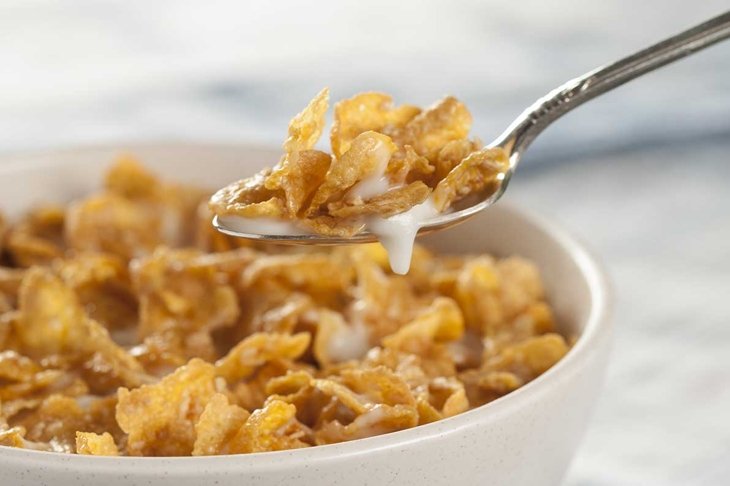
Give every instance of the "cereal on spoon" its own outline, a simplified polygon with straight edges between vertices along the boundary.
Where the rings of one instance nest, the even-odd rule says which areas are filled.
[[[509,167],[507,154],[502,148],[483,148],[478,139],[468,139],[472,118],[465,105],[453,97],[448,96],[425,110],[409,105],[395,106],[391,97],[381,93],[362,93],[338,102],[334,108],[334,120],[330,135],[332,154],[313,149],[323,131],[330,93],[325,88],[291,121],[281,160],[272,168],[231,184],[215,193],[210,200],[210,208],[225,224],[237,228],[249,228],[251,233],[272,231],[276,234],[311,232],[331,236],[348,237],[366,230],[376,234],[391,254],[391,265],[398,274],[407,271],[414,239],[420,222],[451,209],[456,202],[468,196],[496,190],[500,177]]]

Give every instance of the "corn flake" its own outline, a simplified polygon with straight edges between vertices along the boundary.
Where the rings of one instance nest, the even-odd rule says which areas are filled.
[[[64,285],[60,279],[48,271],[40,268],[34,268],[29,271],[24,280],[20,292],[20,306],[21,316],[14,329],[22,349],[29,356],[38,358],[48,355],[65,355],[70,359],[92,368],[93,372],[104,375],[110,380],[126,386],[137,386],[149,380],[140,364],[122,348],[111,339],[107,330],[97,322],[88,317],[71,289]]]
[[[222,454],[226,452],[226,448],[233,437],[242,427],[250,415],[247,411],[236,405],[230,405],[225,394],[217,393],[209,401],[195,426],[196,437],[192,453],[193,456],[202,456]]]
[[[307,106],[304,110],[294,117],[289,124],[289,135],[284,144],[285,151],[290,154],[307,150],[312,149],[320,137],[325,123],[325,117],[329,104],[329,88],[324,88]]]
[[[26,442],[24,438],[25,430],[21,427],[14,427],[6,429],[0,429],[0,445],[5,446],[19,448],[26,448]]]
[[[393,106],[392,98],[388,95],[380,93],[370,92],[359,94],[351,98],[340,101],[334,107],[334,121],[330,136],[333,154],[338,158],[348,151],[352,142],[358,135],[371,130],[385,133],[401,127],[420,113],[420,109],[412,105]]]
[[[509,162],[505,151],[499,147],[492,149],[485,149],[472,153],[452,169],[436,186],[433,196],[435,206],[439,211],[443,211],[452,204],[468,195],[477,193],[485,190],[497,181],[497,177],[508,169]]]
[[[262,408],[254,411],[248,418],[244,424],[231,440],[228,446],[228,453],[252,453],[309,447],[308,443],[302,440],[308,435],[308,430],[296,420],[296,407],[279,400],[271,400]]]
[[[244,270],[242,278],[245,287],[249,289],[254,288],[267,282],[280,285],[291,291],[300,291],[305,292],[317,302],[330,302],[349,286],[353,276],[351,270],[342,266],[340,262],[319,253],[271,255],[259,258]]]
[[[243,340],[238,344],[224,357],[216,363],[217,373],[231,382],[250,376],[256,368],[275,358],[295,359],[302,355],[308,347],[310,342],[310,335],[306,333],[300,333],[292,335],[271,333],[256,333]]]
[[[513,373],[525,381],[533,379],[543,373],[551,367],[565,355],[569,348],[563,337],[555,333],[549,333],[544,335],[533,337],[504,349],[498,355],[488,359],[483,366],[483,370],[494,371],[507,371]]]
[[[118,404],[116,410],[116,418],[122,430],[128,435],[127,446],[127,454],[134,455],[170,456],[188,455],[192,453],[196,437],[195,426],[208,403],[216,391],[214,366],[196,358],[155,384],[147,385],[131,390],[124,388],[118,389]]]
[[[113,420],[113,409],[114,401],[106,398],[93,398],[84,403],[81,398],[76,398],[54,394],[44,399],[38,408],[24,414],[17,423],[26,429],[25,438],[34,442],[47,443],[57,452],[74,452],[76,444],[76,432],[80,430],[87,430],[100,433],[106,430],[116,434],[118,430]]]
[[[395,333],[382,339],[384,347],[418,354],[424,352],[431,344],[458,340],[462,337],[464,330],[464,322],[462,312],[452,299],[441,297],[436,299],[430,307],[422,314],[417,317],[410,323],[401,328]]]
[[[435,173],[435,168],[427,158],[418,154],[410,145],[406,145],[402,149],[395,153],[388,164],[387,173],[392,184],[404,184],[416,181],[427,181],[431,179],[431,174]]]
[[[119,456],[119,451],[112,435],[107,432],[100,434],[81,432],[76,432],[76,453],[83,455],[108,456]]]
[[[391,156],[398,149],[388,136],[372,131],[368,131],[360,134],[353,140],[351,146],[341,157],[334,160],[327,173],[324,181],[314,194],[311,204],[307,212],[308,217],[316,214],[320,207],[330,201],[343,197],[347,191],[357,183],[370,176],[376,176],[384,174]]]
[[[403,430],[418,425],[418,411],[414,408],[401,405],[392,406],[382,405],[376,405],[373,409],[360,415],[347,425],[343,425],[338,421],[327,422],[314,433],[318,444],[327,444],[352,440]]]
[[[167,241],[163,232],[163,215],[155,206],[145,202],[135,202],[115,194],[110,193],[92,197],[72,204],[68,209],[65,233],[70,247],[78,251],[99,252],[111,253],[127,260],[149,254],[159,245]]]
[[[140,164],[138,160],[132,156],[125,155],[118,158],[115,163],[106,174],[104,181],[104,186],[108,191],[129,199],[144,198],[155,198],[160,197],[161,188],[161,184],[157,177]]]
[[[265,181],[266,188],[273,190],[282,190],[285,196],[287,209],[289,216],[294,217],[305,207],[320,185],[324,182],[332,161],[330,154],[315,150],[306,150],[297,153],[296,157],[289,155],[275,168]]]
[[[436,182],[440,181],[445,178],[448,174],[453,169],[463,160],[473,153],[481,149],[483,144],[478,140],[472,140],[462,139],[460,140],[454,140],[444,145],[439,152],[434,163],[435,167],[434,174],[434,178]]]
[[[4,246],[15,265],[22,267],[29,267],[35,265],[47,265],[59,258],[63,257],[65,249],[65,244],[63,240],[63,234],[66,216],[63,208],[56,206],[46,206],[31,211],[23,221],[17,225],[10,228],[5,237]]]
[[[409,121],[394,137],[398,144],[412,146],[418,154],[422,155],[431,160],[435,158],[440,150],[449,142],[466,138],[471,127],[472,117],[465,105],[452,96],[443,99]]]
[[[209,207],[214,214],[221,215],[233,215],[247,217],[282,217],[287,213],[283,198],[279,197],[276,192],[265,187],[265,182],[271,173],[269,168],[251,177],[233,183],[217,191],[211,198],[209,202]]]
[[[422,182],[417,181],[402,187],[393,189],[385,193],[376,196],[368,200],[362,204],[353,205],[338,203],[333,203],[329,205],[329,213],[336,217],[347,218],[374,214],[386,218],[405,211],[416,205],[421,203],[427,199],[431,192],[430,188]]]
[[[209,333],[217,329],[233,325],[239,316],[240,311],[235,288],[229,282],[226,274],[221,267],[225,262],[213,260],[195,250],[174,250],[159,248],[152,256],[132,262],[134,284],[140,299],[140,314],[139,333],[143,338],[156,334],[179,335],[185,355],[189,357],[198,356],[212,360],[215,353]],[[236,253],[231,256],[244,266],[249,260],[249,255]],[[235,260],[226,264],[235,266]]]

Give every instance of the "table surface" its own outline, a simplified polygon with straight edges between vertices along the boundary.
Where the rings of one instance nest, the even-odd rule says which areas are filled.
[[[450,91],[467,102],[475,116],[474,132],[494,136],[527,104],[561,82],[727,9],[727,0],[617,0],[598,2],[523,0],[517,9],[512,2],[465,0],[449,3],[433,0],[320,2],[316,8],[295,0],[249,3],[226,0],[211,2],[172,1],[4,0],[0,5],[0,153],[110,141],[176,139],[280,143],[287,121],[325,84],[337,99],[368,88],[391,92],[399,100],[425,104]],[[711,485],[727,482],[730,472],[730,316],[727,303],[730,283],[730,45],[720,46],[654,73],[582,108],[550,129],[531,148],[505,197],[563,224],[597,251],[612,277],[617,294],[615,347],[606,385],[584,443],[565,481],[568,486],[637,485]]]
[[[615,288],[616,300],[614,347],[606,385],[588,433],[569,474],[567,484],[576,486],[629,485],[726,485],[730,474],[730,314],[727,303],[730,287],[730,139],[724,143],[702,146],[656,147],[596,158],[587,158],[516,174],[506,198],[536,211],[565,226],[594,249],[606,265]]]

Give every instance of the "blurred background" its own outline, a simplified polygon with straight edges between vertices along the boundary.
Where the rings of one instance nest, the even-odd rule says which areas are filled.
[[[561,82],[729,9],[728,0],[480,1],[299,1],[251,2],[236,0],[181,1],[0,0],[0,154],[84,144],[149,140],[186,140],[281,143],[289,119],[323,86],[330,86],[334,100],[365,89],[391,92],[399,103],[429,104],[447,93],[465,101],[475,115],[474,131],[487,141],[498,135],[521,110]],[[506,198],[556,220],[589,243],[603,259],[615,283],[617,301],[615,346],[607,383],[588,435],[566,479],[566,485],[726,485],[730,474],[730,317],[727,304],[730,282],[730,41],[649,75],[579,109],[541,136],[530,150]]]

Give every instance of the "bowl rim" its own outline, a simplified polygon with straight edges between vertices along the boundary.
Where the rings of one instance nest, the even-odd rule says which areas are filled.
[[[583,241],[568,232],[559,225],[541,217],[534,212],[500,201],[498,205],[499,210],[516,215],[527,224],[537,228],[564,249],[577,266],[587,283],[591,302],[588,319],[576,342],[561,360],[541,375],[518,389],[498,399],[455,416],[401,431],[345,442],[300,449],[232,455],[190,457],[186,456],[169,457],[89,456],[0,446],[0,461],[21,461],[25,467],[68,467],[100,472],[125,464],[125,474],[132,476],[158,471],[178,475],[187,475],[203,467],[223,473],[232,472],[244,468],[249,472],[262,472],[307,464],[313,467],[322,463],[377,451],[401,449],[415,443],[434,440],[470,427],[476,420],[498,420],[520,401],[525,401],[549,389],[568,369],[579,367],[592,352],[592,344],[611,331],[613,290],[604,267]],[[109,151],[131,151],[148,149],[177,150],[188,148],[204,149],[279,150],[263,144],[171,141],[98,144],[56,149],[0,154],[0,174],[6,175],[28,168],[27,161],[33,161],[32,167],[58,165],[52,160],[38,162],[39,158],[84,152]]]

